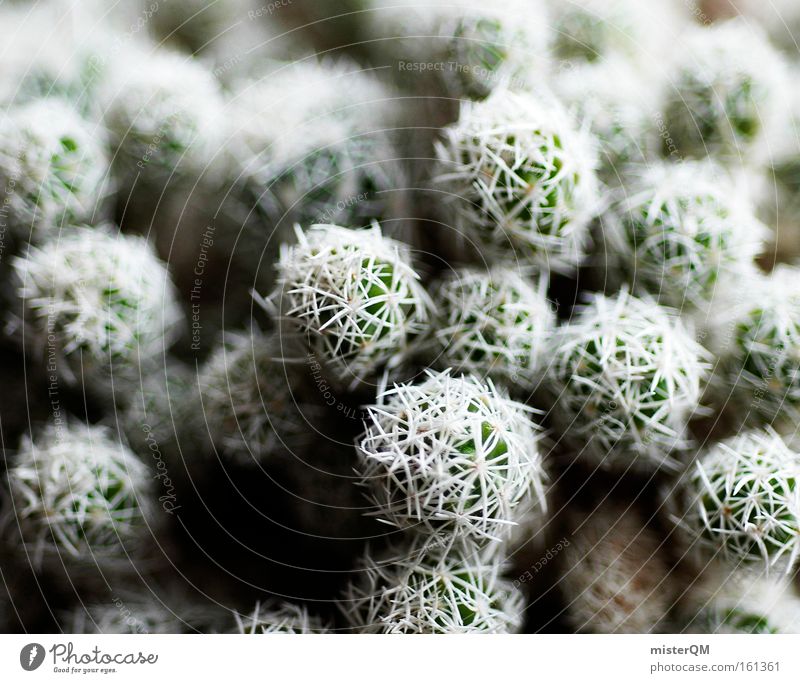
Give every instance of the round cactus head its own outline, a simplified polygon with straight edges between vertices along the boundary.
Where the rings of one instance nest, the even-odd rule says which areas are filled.
[[[246,192],[277,226],[335,223],[352,227],[367,227],[371,220],[403,222],[407,216],[406,172],[390,132],[397,120],[394,92],[368,72],[344,61],[319,63],[304,61],[280,66],[269,78],[244,83],[236,93],[231,105],[232,151],[228,151],[235,167],[234,174],[243,176]]]
[[[398,385],[379,396],[379,403],[369,409],[366,431],[357,444],[360,461],[360,473],[376,507],[374,514],[399,527],[417,527],[430,533],[468,537],[478,542],[506,537],[531,495],[537,495],[544,507],[544,478],[534,427],[529,416],[530,410],[508,399],[502,391],[471,376],[460,377],[429,371],[427,379],[418,385]]]
[[[42,338],[52,336],[57,370],[69,379],[83,378],[90,385],[107,378],[112,369],[121,376],[138,374],[136,368],[156,362],[179,333],[183,319],[168,272],[144,239],[112,234],[101,229],[76,228],[57,239],[51,240],[14,261],[18,282],[18,294],[24,301],[32,326]]]
[[[568,619],[577,631],[599,633],[650,633],[658,630],[671,606],[673,588],[668,580],[668,565],[660,546],[660,540],[635,508],[614,503],[594,510],[587,518],[579,519],[576,515],[570,516],[575,523],[574,533],[562,541],[564,548],[561,560],[564,571],[558,583],[567,606]]]
[[[206,425],[215,449],[219,454],[242,464],[264,461],[271,456],[291,450],[307,443],[310,429],[308,422],[316,416],[313,408],[304,404],[302,398],[293,393],[293,373],[283,360],[279,340],[254,330],[252,336],[248,334],[227,334],[223,344],[205,363],[198,381]]]
[[[689,510],[683,520],[684,526],[700,541],[700,546],[709,553],[718,554],[735,565],[751,566],[763,571],[793,564],[800,549],[800,457],[790,449],[773,430],[748,432],[713,446],[698,460],[687,482]]]
[[[725,163],[746,161],[746,165],[764,160],[758,157],[770,148],[761,144],[764,134],[781,116],[785,68],[782,58],[769,44],[765,36],[751,24],[741,20],[733,20],[720,24],[694,28],[689,32],[672,76],[666,98],[664,123],[669,135],[664,137],[665,154],[676,152],[683,156],[702,158],[709,155]],[[668,149],[669,144],[674,144],[675,149]]]
[[[413,541],[409,545],[390,549],[386,556],[375,559],[368,553],[363,559],[359,578],[348,586],[340,605],[349,624],[360,631],[368,633],[429,634],[446,633],[514,633],[522,626],[523,596],[511,583],[502,577],[502,565],[495,559],[488,558],[470,547],[443,545],[423,538]]]
[[[129,45],[127,49],[113,53],[98,79],[98,99],[102,104],[104,121],[110,133],[117,175],[127,184],[148,180],[177,182],[176,168],[181,170],[203,168],[221,139],[222,97],[216,79],[201,63],[174,53],[154,51],[147,45],[137,46]]]
[[[281,280],[279,291],[283,298],[282,312],[306,334],[311,347],[342,381],[359,381],[387,366],[392,367],[403,361],[428,329],[430,303],[412,266],[408,249],[400,243],[382,236],[376,223],[371,229],[358,231],[331,225],[315,225],[306,233],[298,232],[298,245],[283,248],[278,266]]]
[[[733,275],[750,266],[759,251],[767,231],[746,202],[737,199],[735,186],[723,171],[706,162],[688,162],[684,164],[663,164],[642,168],[642,174],[632,178],[624,197],[613,210],[618,219],[610,221],[612,229],[610,239],[616,249],[620,266],[627,274],[636,289],[652,295],[665,304],[681,309],[685,306],[704,309],[713,298],[721,277]]]
[[[110,563],[141,547],[148,530],[148,514],[152,508],[153,480],[145,465],[134,456],[125,445],[113,440],[108,428],[96,426],[51,424],[33,439],[24,437],[7,475],[14,505],[11,511],[20,527],[24,543],[32,548],[35,561],[52,560],[91,563]]]
[[[708,372],[706,353],[685,329],[673,311],[661,307],[652,300],[635,298],[623,291],[614,297],[597,296],[562,330],[550,371],[557,402],[553,415],[569,441],[581,445],[581,453],[605,467],[614,469],[631,467],[645,471],[674,466],[674,451],[684,445],[682,436],[688,420],[698,407],[703,382]]]
[[[487,376],[529,390],[535,388],[540,378],[544,349],[555,326],[555,314],[546,297],[543,279],[537,287],[518,274],[506,268],[495,267],[488,272],[470,268],[453,271],[439,285],[433,296],[437,320],[433,337],[433,347],[438,356],[439,365],[483,377]]]
[[[548,103],[531,95],[499,90],[483,103],[464,105],[459,120],[444,131],[444,139],[436,146],[439,165],[438,183],[449,193],[456,212],[456,226],[462,238],[491,258],[516,258],[544,269],[569,272],[579,266],[588,235],[588,226],[598,204],[598,189],[595,171],[595,147],[588,136],[572,128],[569,116],[552,101]]]
[[[90,221],[103,214],[103,203],[108,187],[109,162],[105,152],[103,136],[96,127],[87,122],[66,102],[54,99],[42,99],[14,109],[0,117],[0,188],[3,192],[4,222],[12,228],[12,234],[19,240],[37,243],[55,234],[62,225]]]
[[[769,421],[780,417],[796,421],[800,405],[800,377],[797,370],[800,359],[800,297],[797,292],[800,281],[800,270],[793,266],[779,265],[770,275],[752,271],[735,284],[735,289],[728,292],[715,303],[711,320],[712,342],[721,358],[733,398],[741,403],[748,415],[766,417]]]

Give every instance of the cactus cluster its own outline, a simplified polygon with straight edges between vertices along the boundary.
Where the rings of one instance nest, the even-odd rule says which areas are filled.
[[[96,0],[15,0],[0,7],[0,415],[0,630],[79,633],[400,634],[575,632],[608,633],[784,633],[797,631],[800,475],[800,236],[800,100],[790,86],[799,70],[796,11],[785,3],[732,3],[668,0],[317,0],[140,0],[114,4]]]

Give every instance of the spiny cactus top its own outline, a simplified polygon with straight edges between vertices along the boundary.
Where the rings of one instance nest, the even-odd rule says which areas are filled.
[[[12,505],[5,510],[19,522],[24,542],[32,548],[35,561],[62,559],[93,564],[125,559],[126,555],[139,549],[148,532],[147,517],[153,506],[153,479],[145,465],[132,454],[126,446],[116,441],[106,427],[77,424],[49,424],[35,439],[24,437],[8,471]]]
[[[279,452],[296,447],[306,442],[310,429],[307,421],[315,418],[314,410],[303,403],[303,399],[292,392],[292,371],[281,359],[281,346],[277,339],[255,331],[251,334],[226,334],[224,342],[206,362],[198,379],[206,427],[218,454],[244,464],[260,461]]]
[[[479,542],[507,537],[530,496],[536,494],[544,507],[544,477],[534,426],[525,407],[508,399],[504,391],[472,376],[454,377],[447,373],[428,372],[427,378],[418,385],[397,385],[378,396],[378,404],[370,407],[365,432],[357,442],[361,475],[376,507],[374,514],[398,527],[409,527],[446,537],[450,535]]]
[[[746,572],[729,573],[718,571],[713,580],[704,580],[699,587],[693,589],[686,595],[686,611],[691,614],[686,630],[693,633],[736,634],[800,634],[800,599],[795,594],[790,581],[783,577],[754,577]]]
[[[302,62],[279,67],[269,78],[242,85],[231,102],[231,156],[250,186],[250,190],[274,222],[326,223],[335,222],[354,227],[369,224],[369,218],[381,219],[398,215],[405,200],[405,172],[388,132],[396,120],[398,107],[391,91],[369,73],[345,62],[321,64]]]
[[[469,547],[442,545],[435,540],[417,539],[408,546],[394,547],[383,557],[373,558],[369,552],[363,558],[358,577],[347,588],[340,602],[340,606],[349,624],[361,632],[370,633],[429,634],[446,633],[514,633],[521,627],[524,606],[522,594],[502,576],[502,565]]]
[[[532,95],[499,90],[484,102],[464,105],[458,122],[444,130],[444,138],[437,146],[439,183],[455,211],[455,224],[463,239],[483,255],[500,259],[516,258],[548,270],[570,272],[580,264],[586,244],[589,223],[598,205],[598,187],[595,172],[595,146],[588,136],[572,127],[569,117],[555,102]]]
[[[308,609],[303,605],[285,602],[277,604],[266,604],[256,603],[253,612],[245,616],[235,614],[236,625],[233,632],[241,634],[269,634],[273,633],[292,634],[303,634],[324,633],[329,630],[328,626],[317,616],[309,614]]]
[[[640,61],[644,58],[657,59],[681,26],[682,17],[669,0],[650,0],[643,2],[636,0],[551,0],[549,4],[552,9],[555,56],[563,62],[598,62],[609,57],[619,56]]]
[[[18,280],[18,294],[24,300],[29,321],[43,338],[53,335],[56,370],[74,378],[83,376],[91,382],[107,376],[113,363],[115,374],[131,374],[140,363],[147,364],[157,360],[179,333],[183,319],[168,272],[144,239],[110,233],[98,228],[75,228],[62,236],[30,249],[25,257],[17,257],[14,262]]]
[[[581,453],[605,467],[651,471],[673,463],[673,450],[683,445],[682,438],[687,421],[697,408],[708,367],[706,353],[687,331],[672,310],[663,308],[650,299],[635,298],[624,290],[614,297],[597,296],[592,303],[583,307],[569,325],[562,329],[550,371],[557,402],[552,414],[569,441],[580,447]]]
[[[0,189],[3,193],[2,224],[10,226],[14,236],[21,240],[37,242],[58,232],[62,225],[77,222],[89,222],[103,214],[102,201],[108,188],[109,163],[105,151],[103,132],[87,122],[65,101],[54,99],[43,99],[12,109],[0,117]]]
[[[235,132],[234,144],[240,145],[236,153],[260,158],[268,169],[290,165],[324,144],[337,140],[335,133],[345,138],[357,133],[366,133],[396,121],[398,117],[392,91],[368,72],[346,61],[317,63],[305,60],[297,63],[277,65],[273,74],[267,79],[240,83],[229,105],[233,121],[230,126]]]
[[[620,268],[628,275],[635,289],[651,294],[663,303],[680,308],[706,308],[720,282],[720,276],[733,274],[752,264],[754,257],[761,249],[767,229],[755,216],[752,207],[738,198],[735,186],[722,170],[706,162],[689,162],[682,164],[659,164],[630,170],[641,175],[632,178],[625,191],[625,196],[613,210],[615,217],[608,221],[610,241],[616,249]]]
[[[713,333],[711,344],[719,355],[734,397],[745,401],[744,408],[750,413],[772,419],[778,417],[797,419],[800,402],[800,376],[797,369],[800,362],[800,269],[780,264],[771,274],[765,276],[757,272],[746,275],[732,286],[736,288],[731,290],[715,304],[711,324]]]
[[[634,508],[615,503],[596,510],[588,518],[582,519],[573,514],[569,519],[575,524],[561,558],[564,571],[557,582],[563,594],[569,619],[577,631],[600,633],[648,633],[657,631],[670,608],[674,597],[668,577],[668,566],[659,548],[660,540]]]
[[[498,84],[509,80],[518,85],[526,83],[549,61],[548,11],[541,0],[497,0],[491,3],[481,3],[474,0],[437,0],[423,4],[410,0],[383,0],[374,4],[366,19],[372,24],[371,32],[380,38],[379,46],[398,62],[392,65],[401,81],[406,74],[417,79],[433,76],[437,84],[446,86],[448,96],[479,99],[487,96]],[[430,70],[421,68],[420,63],[431,64]],[[410,62],[414,57],[420,62]]]
[[[589,126],[599,141],[599,176],[608,184],[619,185],[627,164],[647,161],[657,153],[657,133],[650,108],[657,93],[648,74],[629,61],[619,58],[608,58],[598,62],[578,65],[560,72],[553,82],[554,89],[568,108],[575,111],[579,119]]]
[[[178,168],[195,170],[204,167],[210,153],[215,153],[221,130],[222,97],[214,77],[201,63],[170,52],[150,52],[148,46],[131,47],[111,55],[101,75],[98,96],[104,116],[104,121],[110,132],[115,166],[125,182],[132,182],[140,175],[149,178],[167,178]]]
[[[708,27],[695,27],[688,33],[666,91],[664,124],[676,149],[664,149],[667,154],[675,152],[682,156],[700,158],[710,155],[719,160],[750,165],[764,161],[760,156],[769,151],[769,146],[760,145],[765,131],[780,121],[783,88],[786,84],[785,67],[782,59],[769,44],[760,29],[743,20],[733,20]]]
[[[544,349],[555,326],[555,314],[546,297],[543,279],[537,287],[509,268],[496,266],[488,272],[470,268],[453,271],[440,283],[433,296],[437,318],[433,335],[433,346],[439,365],[483,377],[488,375],[497,381],[519,386],[526,390],[533,389],[539,381]]]
[[[412,266],[409,250],[399,242],[384,237],[375,223],[371,229],[358,231],[331,225],[316,225],[306,232],[297,231],[298,245],[283,247],[278,267],[281,282],[278,292],[283,295],[282,313],[295,322],[308,337],[309,344],[322,361],[329,363],[340,380],[357,382],[375,373],[383,366],[392,367],[403,361],[418,340],[428,329],[430,303]]]
[[[761,572],[779,569],[790,570],[800,550],[800,455],[790,450],[779,436],[769,429],[747,432],[712,446],[698,461],[688,477],[686,486],[688,511],[683,518],[683,527],[697,538],[706,555],[719,555],[736,566],[750,566]]]

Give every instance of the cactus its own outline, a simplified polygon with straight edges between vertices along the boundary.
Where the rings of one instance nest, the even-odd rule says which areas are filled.
[[[687,510],[680,525],[692,535],[703,555],[718,555],[735,566],[749,567],[764,572],[784,568],[788,572],[795,561],[800,547],[800,489],[797,484],[800,473],[800,459],[772,429],[768,428],[744,433],[711,446],[699,459],[687,477],[685,484]]]
[[[732,395],[745,409],[745,417],[759,415],[771,420],[778,417],[796,419],[800,402],[800,380],[797,373],[797,366],[800,355],[800,297],[796,294],[800,273],[796,267],[780,265],[768,276],[752,271],[737,282],[735,291],[729,290],[716,302],[711,319],[711,345],[721,358],[722,373],[727,381]]]
[[[595,63],[608,58],[620,57],[630,60],[640,61],[645,58],[655,61],[669,46],[670,40],[681,27],[683,17],[668,0],[652,0],[646,3],[633,0],[551,0],[550,5],[553,17],[552,28],[555,36],[553,49],[556,57],[563,63],[569,64],[586,62]],[[658,25],[658,32],[652,29]]]
[[[366,431],[356,443],[360,461],[360,474],[376,508],[374,514],[400,528],[414,528],[443,537],[471,538],[476,543],[507,537],[516,521],[515,513],[524,510],[531,495],[536,495],[544,508],[544,473],[537,447],[536,428],[530,418],[531,410],[509,399],[503,390],[470,376],[454,377],[448,372],[438,373],[429,370],[423,383],[397,385],[379,395],[377,404],[368,408]]]
[[[489,272],[468,268],[453,271],[440,283],[433,296],[436,316],[432,341],[439,365],[483,377],[491,377],[496,381],[530,391],[536,387],[541,375],[544,361],[543,352],[555,326],[555,315],[546,297],[543,279],[535,288],[518,274],[506,268],[495,267]]]
[[[452,547],[427,540],[417,540],[409,545],[390,548],[385,557],[373,558],[368,551],[361,562],[359,578],[348,585],[339,604],[350,627],[365,633],[410,634],[465,633],[513,633],[520,629],[524,604],[522,594],[508,581],[502,577],[502,568],[496,559],[488,559],[479,552],[456,545]]]
[[[625,168],[628,164],[648,163],[658,153],[656,127],[649,109],[657,92],[646,73],[628,61],[618,58],[607,58],[599,62],[580,65],[562,71],[552,85],[563,102],[596,137],[599,144],[599,160],[598,175],[607,185],[618,186],[624,182]]]
[[[549,47],[548,14],[544,3],[537,0],[499,0],[491,5],[470,0],[446,1],[438,0],[422,5],[410,0],[403,2],[383,1],[373,3],[373,9],[367,16],[367,34],[377,39],[386,59],[397,63],[391,66],[399,72],[399,81],[407,72],[418,80],[433,76],[429,85],[439,91],[443,86],[449,97],[479,99],[487,97],[495,87],[509,81],[518,86],[530,83],[549,63]],[[419,67],[407,62],[413,54],[419,61]]]
[[[499,90],[482,103],[463,105],[459,121],[444,130],[443,139],[437,144],[438,182],[455,212],[455,226],[464,242],[473,243],[486,257],[498,259],[516,258],[546,270],[569,273],[580,265],[587,242],[589,223],[599,205],[598,188],[595,173],[595,148],[590,138],[572,127],[567,116],[553,100]]]
[[[754,578],[743,572],[729,574],[721,571],[719,579],[691,592],[690,596],[695,602],[696,613],[687,625],[687,631],[695,633],[732,634],[800,634],[800,602],[789,581],[784,578]]]
[[[203,413],[208,433],[217,453],[242,464],[264,461],[277,453],[294,449],[307,444],[309,433],[308,423],[319,417],[319,410],[305,403],[302,398],[293,393],[294,378],[292,369],[282,360],[279,340],[254,330],[251,334],[226,334],[224,342],[206,362],[198,378]]]
[[[708,373],[707,354],[693,339],[672,310],[661,307],[650,299],[637,299],[624,290],[614,297],[597,296],[561,331],[550,373],[556,404],[552,413],[569,443],[580,444],[581,455],[606,468],[647,471],[675,467],[676,450],[686,446],[683,434],[688,421],[698,408],[703,383]]]
[[[82,378],[87,386],[96,388],[101,384],[113,391],[109,381],[112,370],[121,378],[138,376],[138,368],[156,362],[180,332],[183,318],[167,271],[143,239],[120,235],[115,236],[103,230],[83,227],[73,229],[62,237],[30,249],[25,257],[16,257],[13,263],[18,281],[18,294],[25,303],[28,319],[42,346],[46,347],[48,367],[72,382]]]
[[[3,192],[2,225],[9,225],[16,240],[37,243],[56,234],[62,226],[78,222],[95,221],[104,214],[103,202],[109,190],[109,165],[104,146],[104,133],[96,126],[88,123],[66,102],[55,99],[41,99],[11,110],[0,118],[0,188]]]
[[[670,81],[671,87],[666,93],[664,105],[664,122],[669,134],[665,141],[665,153],[676,152],[683,157],[702,158],[709,156],[723,163],[753,165],[765,161],[759,157],[769,150],[769,145],[762,145],[765,132],[775,125],[779,125],[783,107],[782,93],[785,83],[786,67],[781,57],[770,45],[761,31],[742,20],[732,20],[708,27],[696,27],[688,33]],[[675,144],[675,150],[666,149],[667,138]]]
[[[169,180],[176,182],[184,173],[191,177],[204,167],[221,142],[223,101],[219,86],[211,73],[199,63],[174,53],[151,51],[149,45],[131,45],[126,49],[112,53],[98,78],[97,95],[110,136],[116,173],[127,188],[143,179],[152,180],[158,185]]]
[[[583,520],[573,515],[576,530],[569,537],[560,561],[564,569],[558,583],[565,601],[568,620],[577,631],[599,633],[652,633],[663,629],[663,621],[671,606],[674,587],[668,577],[668,567],[657,536],[634,509],[616,503],[595,510]]]
[[[152,477],[143,463],[124,445],[115,440],[107,427],[52,422],[35,439],[24,436],[6,474],[14,508],[6,510],[20,526],[24,543],[32,548],[33,561],[40,565],[47,561],[112,565],[141,548],[148,535],[151,512],[154,506]]]
[[[371,219],[404,221],[407,216],[406,171],[389,132],[398,118],[393,92],[365,71],[345,62],[320,64],[302,62],[277,66],[270,78],[243,84],[232,99],[230,127],[236,175],[242,174],[248,192],[272,225],[336,223],[353,227],[366,227]]]
[[[320,618],[310,614],[305,606],[286,602],[276,604],[266,604],[256,603],[253,612],[243,617],[236,613],[235,617],[236,625],[233,632],[241,634],[271,634],[275,633],[288,634],[316,634],[329,632],[329,628]]]
[[[376,223],[371,229],[358,231],[331,225],[316,225],[306,232],[297,231],[298,244],[282,249],[278,268],[280,275],[279,293],[283,297],[282,312],[306,334],[310,348],[324,362],[328,363],[339,381],[358,382],[374,374],[384,367],[393,367],[405,360],[427,329],[430,310],[429,298],[418,282],[419,277],[413,269],[408,247],[383,236]]]
[[[756,217],[747,202],[739,200],[733,183],[721,170],[706,162],[688,162],[680,165],[664,164],[647,167],[626,186],[625,196],[614,209],[617,219],[609,221],[611,229],[609,240],[614,246],[621,270],[626,273],[636,289],[654,296],[662,303],[681,309],[685,306],[697,309],[707,309],[723,276],[732,277],[751,265],[755,256],[761,249],[767,229]]]

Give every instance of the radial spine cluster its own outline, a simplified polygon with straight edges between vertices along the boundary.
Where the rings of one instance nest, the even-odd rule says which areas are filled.
[[[379,402],[369,408],[365,434],[357,441],[361,477],[370,490],[378,516],[401,528],[417,528],[431,534],[451,535],[479,541],[506,537],[516,520],[515,513],[531,495],[536,495],[544,506],[542,463],[536,445],[535,427],[531,420],[529,409],[510,400],[503,390],[470,376],[454,377],[448,372],[440,373],[429,371],[421,384],[396,385],[379,396]]]
[[[707,556],[719,556],[735,566],[749,566],[764,572],[785,569],[788,573],[800,550],[800,456],[788,448],[784,442],[773,430],[746,432],[714,445],[702,455],[689,474],[686,486],[688,510],[682,520],[683,527],[691,533]]]
[[[514,93],[502,89],[494,92],[485,102],[464,104],[458,121],[444,130],[443,140],[437,146],[439,170],[438,182],[454,212],[455,225],[466,244],[494,259],[519,259],[548,271],[571,272],[581,263],[588,240],[589,224],[599,206],[595,145],[587,134],[573,127],[568,114],[551,98]]]
[[[11,514],[20,525],[24,543],[31,547],[35,561],[100,563],[118,561],[139,548],[148,531],[148,515],[153,506],[153,482],[147,468],[104,427],[52,423],[33,440],[25,438],[7,473],[12,502],[6,508],[6,515]]]
[[[672,468],[678,451],[684,446],[686,424],[698,407],[703,383],[708,374],[707,353],[692,337],[673,311],[660,306],[650,299],[639,299],[624,291],[614,297],[596,296],[593,302],[583,307],[560,333],[553,361],[549,367],[556,403],[553,414],[569,442],[580,445],[582,455],[606,468],[652,471],[662,467]]]
[[[422,540],[414,543],[411,548],[391,549],[386,556],[375,559],[368,553],[360,566],[361,578],[349,586],[340,603],[348,623],[364,633],[407,634],[466,633],[514,633],[520,628],[524,604],[522,596],[502,574],[501,567],[496,561],[488,560],[475,550],[465,551],[463,547]]]
[[[544,351],[555,328],[555,314],[546,297],[543,280],[536,286],[523,276],[506,268],[496,267],[487,272],[473,268],[463,268],[449,273],[439,284],[433,294],[436,323],[432,346],[440,365],[481,377],[488,377],[530,390],[535,388],[541,378]]]
[[[336,377],[344,382],[359,381],[377,372],[383,367],[395,367],[408,356],[426,331],[430,313],[430,302],[413,267],[408,247],[383,236],[376,223],[371,229],[358,231],[332,225],[316,225],[306,232],[297,232],[298,244],[283,249],[278,266],[280,276],[279,293],[282,298],[281,311],[307,335],[309,348],[324,362],[330,364]]]

